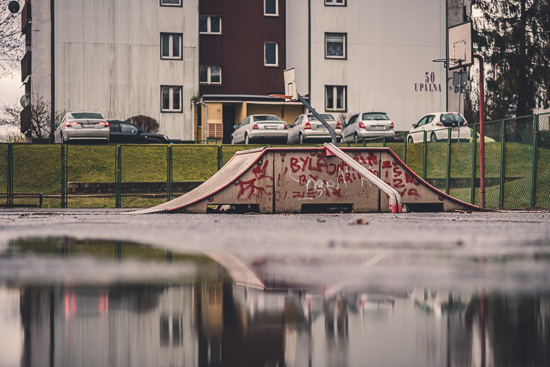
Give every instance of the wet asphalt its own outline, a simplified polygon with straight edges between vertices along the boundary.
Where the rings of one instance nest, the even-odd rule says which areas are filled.
[[[493,212],[411,213],[302,214],[294,215],[236,214],[161,214],[133,215],[131,209],[2,209],[0,213],[0,246],[5,246],[11,240],[23,237],[56,237],[65,236],[83,239],[99,239],[129,241],[185,253],[227,253],[239,259],[267,283],[289,282],[326,285],[361,283],[375,283],[380,286],[394,286],[407,283],[437,286],[467,286],[510,287],[516,289],[550,287],[550,211],[505,211]]]

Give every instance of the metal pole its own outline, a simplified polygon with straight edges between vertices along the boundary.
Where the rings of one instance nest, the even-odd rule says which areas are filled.
[[[223,164],[223,149],[222,145],[218,145],[217,148],[217,155],[218,171],[222,168]]]
[[[316,118],[327,128],[330,134],[332,139],[332,142],[335,146],[337,143],[337,136],[335,131],[315,110],[299,93],[298,95],[298,100],[303,103],[306,108],[311,111]]]
[[[538,136],[539,116],[534,114],[533,119],[533,141],[532,168],[531,201],[531,208],[536,208],[536,203],[537,172],[538,154]]]
[[[504,208],[504,197],[505,175],[505,155],[506,133],[506,120],[502,120],[501,129],[501,156],[500,163],[501,161],[500,174],[500,179],[499,202],[499,208],[502,209]]]
[[[167,201],[170,201],[172,198],[172,190],[173,174],[172,169],[173,171],[172,150],[172,145],[168,145],[167,148]]]
[[[451,162],[452,138],[451,139],[452,128],[449,128],[448,131],[447,153],[446,176],[446,180],[445,193],[449,194],[450,190],[450,186],[451,166]]]
[[[423,134],[423,159],[422,178],[424,180],[426,180],[427,170],[427,133],[424,129]]]
[[[13,144],[8,144],[7,151],[7,206],[11,207],[12,205],[13,207],[13,185],[14,179],[13,175],[14,171],[13,158],[14,158],[13,153]]]
[[[479,61],[480,74],[479,75],[479,110],[480,132],[480,204],[481,208],[485,208],[485,139],[484,130],[485,118],[484,95],[484,61],[482,55],[477,54],[472,55]]]
[[[471,193],[471,198],[470,202],[475,205],[475,194],[477,181],[476,179],[477,169],[476,165],[477,161],[477,140],[476,127],[475,123],[473,127],[472,146],[472,172]]]
[[[61,208],[67,208],[67,153],[67,149],[68,147],[64,144],[62,144],[61,147],[61,196]]]
[[[117,146],[115,152],[115,158],[116,166],[115,171],[116,169],[115,176],[115,185],[116,189],[115,198],[115,207],[117,208],[121,208],[121,151],[122,147],[121,146]]]
[[[458,124],[458,142],[460,142],[460,124],[461,106],[461,100],[462,82],[462,70],[461,68],[459,74],[458,72],[459,90],[459,95],[458,112],[459,116],[457,126]]]

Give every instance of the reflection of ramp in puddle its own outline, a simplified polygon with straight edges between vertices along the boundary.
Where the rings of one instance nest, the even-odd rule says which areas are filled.
[[[265,285],[263,283],[251,269],[239,259],[232,254],[227,252],[218,252],[214,253],[204,253],[225,268],[234,282],[237,284],[252,288],[265,289]]]
[[[399,197],[409,211],[476,211],[480,208],[447,195],[429,184],[416,174],[389,148],[347,148],[339,149],[329,144],[324,147],[292,148],[263,148],[239,152],[218,172],[196,189],[176,199],[150,208],[133,212],[135,214],[171,212],[206,213],[209,206],[225,206],[264,213],[287,213],[341,211],[366,212],[399,212]],[[352,159],[347,159],[344,153]]]

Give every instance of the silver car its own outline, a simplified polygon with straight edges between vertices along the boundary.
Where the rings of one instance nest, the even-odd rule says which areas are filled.
[[[256,115],[249,115],[238,125],[233,126],[236,130],[231,134],[231,144],[248,144],[252,142],[267,141],[275,141],[286,142],[288,134],[288,125],[277,116],[268,114],[260,114]]]
[[[469,141],[472,136],[472,130],[468,127],[468,123],[463,116],[455,112],[435,112],[424,115],[417,123],[412,125],[412,129],[409,132],[407,138],[407,143],[418,143],[424,141],[424,131],[429,142],[446,141],[449,135],[449,129],[451,129],[451,140]]]
[[[312,114],[301,114],[292,124],[288,134],[287,144],[303,144],[307,141],[330,141],[331,137],[330,133],[326,127]],[[339,141],[341,138],[342,126],[340,122],[336,121],[332,115],[328,114],[321,114],[321,116],[335,131]]]
[[[386,113],[382,112],[367,112],[353,115],[346,124],[346,125],[342,133],[343,141],[349,142],[372,137],[388,137],[392,138],[395,137],[394,123],[390,119]]]
[[[109,123],[105,120],[101,114],[93,112],[70,112],[65,114],[60,124],[54,132],[55,143],[66,143],[74,141],[94,141],[109,142]]]

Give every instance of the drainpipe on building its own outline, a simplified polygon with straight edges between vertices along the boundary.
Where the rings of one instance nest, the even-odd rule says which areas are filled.
[[[205,112],[204,125],[203,130],[204,128],[204,136],[205,144],[207,144],[208,129],[207,124],[208,112],[208,108],[207,104],[203,102],[203,98],[201,96],[201,98],[197,104],[202,105],[205,107]]]

